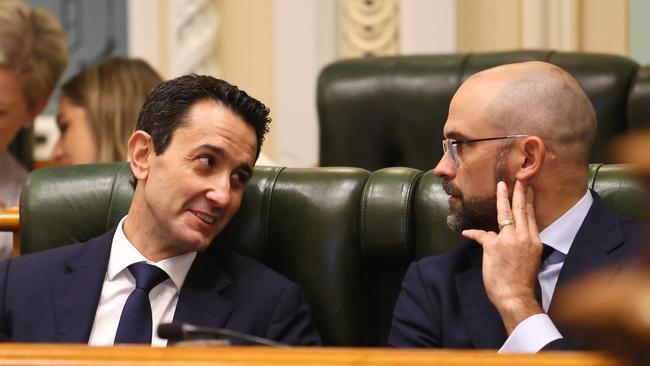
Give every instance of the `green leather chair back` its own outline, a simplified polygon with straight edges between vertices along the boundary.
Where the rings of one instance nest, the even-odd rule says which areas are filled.
[[[411,261],[430,255],[441,254],[461,241],[461,237],[450,232],[446,225],[447,197],[442,188],[440,179],[432,173],[409,168],[388,168],[372,172],[356,168],[320,168],[302,169],[258,167],[246,190],[240,211],[212,245],[224,245],[257,259],[301,285],[312,308],[314,322],[326,345],[347,346],[373,346],[385,344],[395,303],[405,269]],[[125,163],[114,163],[40,169],[31,173],[21,198],[21,251],[27,253],[89,239],[111,229],[127,211],[133,194],[129,165]],[[628,216],[639,217],[645,210],[645,193],[640,185],[627,175],[624,166],[595,164],[590,167],[590,187],[596,190],[612,208]]]
[[[650,79],[647,72],[637,80],[639,65],[630,59],[612,55],[527,50],[521,51],[490,53],[384,57],[368,59],[352,59],[335,62],[324,68],[319,76],[317,94],[320,135],[320,166],[356,166],[373,171],[384,167],[405,166],[426,170],[433,168],[442,155],[441,140],[451,98],[461,83],[473,74],[481,70],[502,64],[534,60],[543,60],[563,67],[581,82],[595,108],[598,121],[598,130],[591,156],[591,162],[607,161],[603,149],[612,137],[642,124],[650,127]],[[628,100],[632,112],[628,115]]]
[[[648,101],[650,101],[650,65],[640,67],[633,82],[632,88],[629,94],[628,103],[628,113],[629,129],[650,128],[650,106]]]

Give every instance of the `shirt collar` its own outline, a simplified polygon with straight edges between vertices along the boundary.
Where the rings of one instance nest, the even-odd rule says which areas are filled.
[[[539,235],[541,242],[552,247],[566,256],[593,202],[593,197],[588,189],[584,196],[572,207],[560,217],[542,231]]]
[[[117,275],[126,270],[131,264],[143,261],[158,267],[167,273],[173,282],[177,290],[180,291],[191,266],[196,256],[196,252],[191,252],[165,259],[155,263],[148,260],[138,251],[126,237],[123,230],[123,224],[126,218],[126,216],[120,220],[113,238],[107,273],[108,280],[113,281]]]

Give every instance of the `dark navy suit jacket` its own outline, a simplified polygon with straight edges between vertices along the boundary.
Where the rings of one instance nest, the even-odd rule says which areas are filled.
[[[406,273],[395,309],[388,345],[396,347],[492,348],[500,348],[508,337],[497,310],[488,299],[482,277],[482,247],[474,241],[467,241],[445,254],[426,258],[411,264]],[[594,201],[568,253],[558,279],[557,287],[581,274],[593,269],[608,266],[620,266],[625,258],[637,253],[643,235],[640,223],[622,217],[609,210],[598,196],[593,191]],[[544,349],[578,349],[585,348],[580,335],[558,327],[564,339],[553,341]],[[549,316],[553,319],[554,308],[552,301],[549,308]]]
[[[111,245],[115,229],[84,243],[71,245],[6,260],[0,263],[0,331],[19,342],[88,342],[107,268]],[[309,307],[304,300],[300,287],[254,260],[224,249],[218,249],[198,254],[190,269],[180,294],[173,320],[203,326],[220,327],[267,338],[292,345],[320,345],[320,338],[311,324]]]

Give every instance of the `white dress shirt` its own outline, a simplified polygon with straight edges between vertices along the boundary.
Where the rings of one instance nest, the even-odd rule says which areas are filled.
[[[113,345],[123,307],[128,297],[135,287],[135,280],[127,267],[132,264],[143,261],[160,268],[170,277],[151,289],[149,296],[152,308],[152,346],[165,347],[168,340],[158,338],[157,331],[158,324],[172,322],[181,289],[191,266],[196,256],[196,252],[192,252],[162,260],[156,263],[149,261],[129,242],[123,231],[124,217],[119,223],[113,239],[108,266],[103,285],[89,340],[90,345],[102,346]]]
[[[515,352],[523,352],[530,353],[539,351],[549,343],[562,337],[550,318],[547,314],[564,260],[593,202],[592,194],[588,189],[584,196],[570,209],[539,234],[541,242],[557,250],[548,259],[541,263],[538,278],[541,289],[543,313],[531,316],[517,325],[499,351],[500,353]]]

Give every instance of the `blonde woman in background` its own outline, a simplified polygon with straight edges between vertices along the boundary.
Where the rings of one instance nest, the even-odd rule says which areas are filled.
[[[137,59],[119,58],[110,58],[98,64],[87,67],[64,83],[62,87],[62,97],[60,101],[57,116],[57,121],[61,134],[60,138],[53,152],[52,159],[59,164],[78,164],[104,162],[126,161],[127,141],[133,130],[141,107],[149,91],[163,80],[145,61]]]
[[[32,7],[22,1],[2,0],[0,4],[0,209],[12,207],[18,205],[21,188],[27,176],[27,170],[8,150],[8,146],[22,128],[30,125],[34,119],[45,107],[51,94],[67,65],[68,59],[65,35],[57,21],[47,12],[39,8]],[[12,246],[12,233],[0,232],[0,259],[11,256]]]

